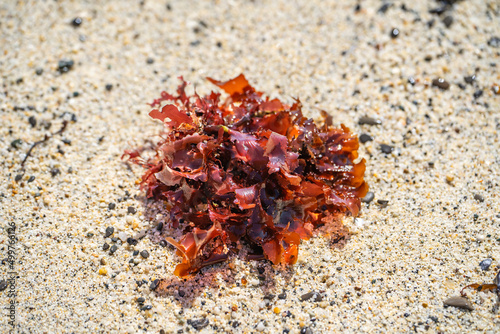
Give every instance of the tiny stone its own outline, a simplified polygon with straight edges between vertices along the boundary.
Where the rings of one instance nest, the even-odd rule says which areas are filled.
[[[137,303],[142,304],[145,302],[145,298],[144,297],[140,297],[138,298],[137,299]]]
[[[413,77],[409,77],[408,79],[408,83],[412,85],[413,87],[416,83],[416,82],[414,78]]]
[[[17,174],[15,177],[15,181],[18,182],[22,179],[23,175],[21,174]]]
[[[452,25],[453,21],[453,17],[451,16],[446,16],[443,20],[443,24],[448,28]]]
[[[106,265],[107,263],[106,259],[105,258],[101,258],[100,262],[102,266],[103,265]]]
[[[38,75],[39,76],[43,74],[43,68],[37,68],[35,72],[37,76]]]
[[[367,192],[367,194],[360,200],[364,203],[371,203],[369,202],[373,201],[374,197],[374,193],[372,192]]]
[[[395,28],[394,27],[391,31],[390,35],[392,39],[393,38],[394,39],[398,37],[400,33],[399,29]]]
[[[492,263],[492,259],[490,258],[489,258],[482,260],[479,264],[480,268],[484,271],[488,270]]]
[[[285,292],[278,294],[278,298],[282,300],[286,299],[287,296]]]
[[[141,311],[145,311],[150,310],[152,309],[152,305],[145,305],[147,306],[143,306],[141,309]]]
[[[476,80],[476,76],[474,75],[470,75],[472,76],[466,76],[464,77],[464,81],[468,84],[474,84],[472,83]]]
[[[18,149],[21,146],[22,142],[22,140],[20,139],[16,139],[11,142],[11,147],[16,148],[14,149]]]
[[[114,203],[109,203],[108,206],[109,211],[110,210],[114,210],[116,206],[116,204]]]
[[[488,41],[488,45],[496,48],[500,47],[500,38],[498,37],[491,37]]]
[[[161,240],[159,243],[161,247],[165,247],[169,244],[164,240]]]
[[[468,299],[463,297],[455,296],[444,301],[444,305],[446,306],[450,306],[464,309],[468,310],[472,310],[474,309],[472,305]]]
[[[379,125],[383,123],[380,120],[372,118],[373,117],[363,116],[365,117],[361,117],[358,121],[358,124],[361,125]]]
[[[198,319],[194,320],[190,319],[187,320],[187,323],[197,330],[200,330],[208,326],[209,324],[209,320],[205,318],[201,318],[203,319]]]
[[[104,243],[102,247],[103,250],[105,251],[109,249],[110,247],[110,245],[106,243]]]
[[[155,290],[158,286],[160,281],[159,279],[154,279],[156,280],[152,281],[149,287],[151,290]]]
[[[388,205],[389,201],[387,200],[383,200],[379,199],[378,201],[377,199],[377,202],[379,205],[384,207]]]
[[[130,214],[134,214],[138,211],[134,208],[136,207],[130,206],[127,208],[127,212]]]
[[[108,83],[108,84],[105,85],[105,89],[108,91],[111,91],[113,87],[113,85]]]
[[[64,73],[69,72],[69,70],[73,67],[74,63],[74,61],[70,59],[63,59],[59,61],[58,66],[58,70],[60,73]]]
[[[371,141],[373,141],[373,137],[372,137],[369,135],[364,133],[359,136],[359,141],[364,144],[365,143]]]
[[[185,292],[183,290],[179,290],[178,293],[180,297],[184,297],[185,296]]]
[[[474,199],[480,202],[484,202],[485,199],[484,198],[481,194],[474,194]]]
[[[35,180],[35,176],[30,176],[27,182],[30,183],[34,181]]]
[[[483,95],[483,90],[476,90],[478,91],[474,92],[473,96],[476,100],[477,99]]]
[[[120,232],[118,235],[118,238],[123,242],[128,241],[127,239],[129,238],[128,234],[124,232]]]
[[[389,8],[391,5],[390,3],[386,3],[382,5],[378,10],[379,13],[386,13]]]
[[[71,22],[72,26],[75,27],[79,27],[82,23],[82,19],[83,18],[78,17],[74,18]]]
[[[137,256],[139,253],[139,251],[138,250],[134,250],[133,252],[133,256]]]
[[[105,231],[105,236],[103,237],[107,238],[111,236],[112,234],[113,236],[114,231],[114,227],[110,226],[108,227],[107,227]]]
[[[302,295],[300,298],[300,302],[308,300],[312,298],[312,301],[321,301],[322,299],[322,298],[318,293],[314,291],[311,291],[307,293]]]
[[[394,149],[394,147],[386,144],[381,144],[380,147],[381,152],[387,154],[391,154]]]
[[[303,327],[300,332],[300,334],[313,334],[313,332],[311,328],[309,327]]]
[[[146,61],[147,63],[148,64],[153,64],[154,63],[154,59],[150,57],[149,58],[148,57]]]
[[[148,251],[144,250],[140,252],[141,257],[145,258],[146,260],[149,256],[149,255]]]
[[[4,291],[8,286],[8,282],[5,280],[1,280],[0,283],[0,291]]]
[[[433,79],[432,84],[434,86],[444,90],[448,90],[450,86],[450,84],[442,78],[435,78],[437,79]]]
[[[34,116],[30,116],[28,120],[28,121],[32,127],[35,127],[37,123],[36,118]]]
[[[129,237],[128,239],[127,237],[126,241],[129,245],[134,246],[138,244],[138,240],[137,240],[133,238]],[[121,240],[124,241],[125,241],[125,240]]]
[[[61,173],[60,169],[56,168],[52,168],[50,171],[51,176],[54,177]]]
[[[111,246],[110,250],[110,254],[112,254],[116,252],[118,248],[118,246],[116,245],[112,245],[114,246]]]

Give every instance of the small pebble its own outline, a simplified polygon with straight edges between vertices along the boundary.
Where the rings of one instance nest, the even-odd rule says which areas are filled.
[[[150,287],[149,285],[150,290],[154,290],[153,291],[158,287],[160,281],[159,279],[155,279],[155,280],[151,282]]]
[[[68,70],[71,70],[74,64],[74,61],[70,59],[63,59],[59,61],[58,66],[58,71],[61,73],[66,73],[70,71]]]
[[[200,330],[208,326],[209,324],[209,320],[206,318],[200,318],[202,319],[198,319],[192,320],[194,319],[189,319],[188,318],[187,323],[197,330]]]
[[[500,47],[500,38],[498,37],[491,37],[488,41],[488,45],[496,48]]]
[[[82,23],[82,19],[81,17],[77,17],[75,18],[71,21],[71,25],[74,27],[79,27]]]
[[[35,72],[35,74],[39,76],[43,74],[43,68],[37,68]]]
[[[377,12],[380,13],[386,13],[389,8],[392,5],[389,3],[384,3],[378,10]]]
[[[102,266],[103,265],[106,265],[107,263],[106,259],[105,258],[101,258],[100,262]]]
[[[383,207],[387,206],[389,202],[390,201],[386,200],[379,199],[378,201],[377,199],[377,204],[378,204]]]
[[[473,95],[474,99],[477,99],[483,95],[483,90],[477,90]]]
[[[138,211],[134,208],[136,207],[130,206],[127,208],[127,212],[130,214],[134,214]]]
[[[0,291],[4,291],[8,286],[8,282],[5,280],[1,280],[0,283]]]
[[[450,84],[442,78],[437,78],[432,80],[432,85],[439,88],[443,90],[447,90],[450,88]]]
[[[149,255],[148,251],[144,250],[140,252],[141,258],[142,256],[145,260],[146,259],[150,256]]]
[[[109,211],[110,210],[114,210],[116,208],[116,204],[114,203],[109,203],[108,206]]]
[[[30,183],[34,181],[35,180],[35,176],[30,176],[27,182]]]
[[[395,28],[394,27],[391,31],[390,35],[392,39],[393,38],[394,39],[398,37],[400,33],[399,29]]]
[[[304,301],[311,299],[313,299],[310,301],[315,301],[317,302],[322,301],[322,296],[318,293],[315,291],[311,291],[305,294],[301,295],[300,300],[301,302]]]
[[[162,239],[159,243],[161,247],[166,247],[168,245],[167,241],[163,240]]]
[[[134,246],[138,244],[138,240],[135,239],[131,237],[129,237],[128,239],[127,237],[126,241],[129,245]],[[125,241],[125,240],[121,240],[124,241]]]
[[[413,87],[416,83],[416,81],[413,77],[409,77],[408,79],[408,83],[412,85]]]
[[[471,76],[466,76],[464,77],[464,81],[468,84],[473,84],[473,83],[476,79],[476,75],[469,75]]]
[[[453,21],[454,21],[452,16],[446,16],[443,20],[443,24],[448,28],[452,25]]]
[[[22,179],[23,175],[21,174],[17,174],[15,177],[15,181],[18,182]]]
[[[359,136],[359,141],[364,144],[365,143],[371,141],[373,141],[373,137],[372,137],[369,135],[365,133],[364,133]]]
[[[102,247],[103,250],[105,251],[109,249],[110,247],[110,245],[106,243],[104,243]]]
[[[34,116],[30,116],[28,119],[28,121],[32,127],[35,127],[37,123],[36,118]]]
[[[108,83],[108,84],[105,85],[105,89],[108,91],[111,91],[113,87],[113,85]]]
[[[100,268],[99,270],[99,274],[102,275],[107,275],[107,269],[103,267],[104,268]]]
[[[148,57],[146,61],[147,63],[148,64],[153,64],[154,63],[154,59],[150,57],[149,58]]]
[[[138,302],[136,303],[143,304],[145,302],[145,298],[143,297],[138,297],[136,301]]]
[[[139,251],[138,250],[134,250],[133,252],[133,256],[135,256],[139,255]]]
[[[287,296],[285,292],[278,294],[278,298],[282,300],[286,299]]]
[[[118,235],[118,238],[123,242],[127,241],[128,237],[129,238],[128,234],[124,232],[120,232]]]
[[[360,200],[364,203],[371,203],[369,202],[373,201],[374,197],[374,193],[370,191]]]
[[[263,322],[259,322],[256,327],[256,330],[260,331],[264,331],[265,330],[265,326]]]
[[[490,258],[489,258],[482,260],[479,264],[480,268],[484,271],[488,270],[490,267],[492,263],[492,259]]]
[[[145,311],[150,310],[152,309],[152,305],[145,305],[147,306],[143,306],[141,309],[141,311]]]
[[[113,254],[117,251],[118,247],[117,245],[112,245],[114,246],[111,246],[110,250],[110,254]]]
[[[185,292],[183,290],[179,290],[178,293],[180,297],[184,297],[185,296]]]
[[[455,297],[451,297],[444,301],[444,305],[446,306],[450,306],[465,309],[470,311],[474,309],[472,305],[468,299],[463,297],[457,296],[453,296]]]
[[[300,332],[300,334],[313,334],[313,332],[311,328],[309,327],[303,327]]]
[[[391,154],[394,149],[394,147],[386,144],[381,144],[380,147],[381,152],[387,154]]]
[[[363,117],[362,117],[358,120],[358,124],[361,125],[378,125],[382,124],[381,120],[375,119],[371,117],[365,116]]]
[[[110,226],[106,228],[104,237],[107,238],[111,236],[112,234],[113,236],[114,231],[114,227]]]
[[[481,194],[474,194],[474,199],[480,202],[484,202],[485,199],[484,198]]]

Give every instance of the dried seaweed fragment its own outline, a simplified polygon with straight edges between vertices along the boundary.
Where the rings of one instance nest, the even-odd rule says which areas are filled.
[[[140,150],[126,152],[131,160],[148,168],[142,179],[142,187],[149,198],[167,201],[169,209],[168,216],[173,227],[185,228],[180,242],[168,237],[167,241],[176,247],[183,260],[175,269],[175,274],[182,277],[193,275],[202,267],[226,260],[231,253],[238,251],[241,241],[251,247],[249,258],[265,258],[276,264],[291,264],[296,263],[300,239],[308,239],[316,228],[331,224],[332,239],[342,239],[347,231],[338,218],[345,214],[357,215],[360,208],[360,200],[369,190],[364,178],[365,160],[355,163],[359,141],[343,124],[340,128],[333,128],[331,117],[327,117],[322,126],[303,116],[299,99],[291,107],[276,99],[271,100],[253,88],[242,74],[234,79],[224,82],[208,79],[230,96],[222,102],[219,94],[213,92],[206,96],[187,96],[185,92],[186,83],[183,79],[176,96],[162,91],[161,97],[152,103],[151,117],[165,123],[164,139],[157,144],[155,158],[145,161],[140,156]]]

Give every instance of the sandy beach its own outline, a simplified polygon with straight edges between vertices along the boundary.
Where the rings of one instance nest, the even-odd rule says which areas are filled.
[[[465,296],[459,298],[462,288],[474,283],[492,283],[500,269],[500,2],[493,0],[441,1],[316,0],[312,1],[21,1],[7,0],[0,3],[0,229],[0,332],[5,333],[472,333],[500,333],[499,297],[495,291],[464,290]],[[166,235],[178,240],[182,232],[168,227],[166,204],[148,201],[138,186],[144,169],[120,159],[125,150],[157,141],[163,126],[149,117],[150,104],[162,91],[175,92],[181,75],[200,96],[218,88],[205,79],[227,80],[243,73],[256,89],[290,104],[298,96],[308,117],[318,118],[322,109],[332,115],[334,125],[344,124],[363,139],[358,153],[367,160],[365,178],[374,196],[363,203],[359,216],[344,219],[352,234],[342,249],[320,234],[301,243],[297,265],[286,267],[273,265],[268,261],[247,261],[243,253],[225,263],[204,268],[193,279],[182,280],[172,274],[180,258],[163,240]],[[126,239],[134,238],[139,242],[131,246]]]

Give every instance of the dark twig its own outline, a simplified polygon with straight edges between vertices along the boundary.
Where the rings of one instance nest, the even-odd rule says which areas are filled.
[[[68,122],[67,120],[64,120],[62,125],[61,129],[56,132],[51,134],[52,135],[45,135],[43,139],[32,144],[32,145],[29,149],[25,157],[21,163],[21,165],[23,168],[26,161],[31,155],[32,152],[35,147],[47,141],[51,138],[55,136],[55,135],[62,134],[66,129]]]

